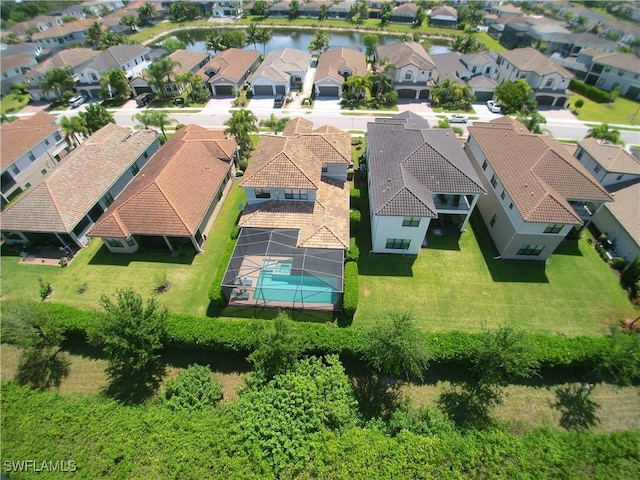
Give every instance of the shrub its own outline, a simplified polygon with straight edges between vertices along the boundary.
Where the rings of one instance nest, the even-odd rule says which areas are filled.
[[[185,127],[187,125],[180,123],[179,123],[175,126],[175,130],[177,131]]]
[[[212,305],[220,307],[226,306],[227,300],[221,285],[222,284],[227,267],[235,246],[235,241],[230,240],[222,256],[216,272],[212,280],[212,283],[209,292],[209,298]]]
[[[632,287],[636,285],[640,279],[640,254],[634,259],[635,260],[622,269],[621,278],[625,287]]]
[[[358,189],[354,187],[353,186],[350,190],[350,205],[351,209],[356,210],[358,210],[360,206],[360,199],[361,191]]]
[[[570,82],[569,88],[576,93],[580,94],[598,103],[606,103],[610,101],[610,93],[575,79],[572,79]]]
[[[176,378],[167,381],[165,394],[166,406],[171,410],[186,410],[190,411],[199,410],[214,406],[224,396],[220,382],[212,376],[211,371],[207,367],[200,365],[192,364]]]
[[[611,262],[611,267],[616,270],[618,271],[622,271],[627,265],[627,263],[625,259],[621,257],[614,257],[612,261]]]
[[[248,165],[248,160],[244,159],[241,159],[238,163],[238,167],[240,170],[245,171]]]
[[[584,105],[584,100],[582,99],[577,99],[574,103],[575,108],[578,109],[583,107]]]
[[[349,262],[345,264],[344,271],[344,286],[343,309],[343,313],[348,317],[352,318],[355,314],[357,308],[359,291],[358,280],[358,265],[354,262]]]
[[[349,168],[347,171],[347,181],[352,181],[353,179],[354,174],[354,170],[353,168]]]
[[[346,262],[357,262],[359,259],[360,251],[358,246],[354,244],[352,244],[346,253],[346,257],[345,258]]]
[[[359,210],[351,210],[349,216],[350,214],[350,221],[351,235],[353,235],[358,232],[360,227],[361,221],[361,214]]]

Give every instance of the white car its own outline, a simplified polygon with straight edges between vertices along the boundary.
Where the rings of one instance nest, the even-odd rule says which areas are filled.
[[[486,103],[489,110],[494,113],[500,113],[502,112],[502,108],[500,104],[492,100],[490,100]]]
[[[449,118],[449,122],[452,123],[467,123],[468,119],[466,115],[460,114],[451,114]]]
[[[75,96],[75,97],[70,98],[68,103],[71,108],[79,107],[79,106],[85,102],[85,97],[83,96]]]

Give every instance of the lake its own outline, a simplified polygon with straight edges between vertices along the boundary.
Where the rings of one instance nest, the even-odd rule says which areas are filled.
[[[285,48],[294,48],[307,51],[315,30],[298,30],[272,29],[272,38],[265,46],[265,53]],[[157,41],[161,43],[164,39],[171,37],[176,38],[186,43],[188,50],[199,51],[206,51],[206,37],[214,31],[221,31],[221,29],[196,29],[176,32]],[[364,51],[363,38],[366,33],[342,31],[327,31],[330,39],[329,47],[348,47]],[[431,46],[428,50],[430,54],[450,53],[449,41],[442,39],[434,39],[429,41]],[[378,34],[379,44],[384,45],[399,42],[400,36]],[[258,43],[257,50],[262,52],[263,46]],[[247,45],[246,49],[254,49],[253,44]]]

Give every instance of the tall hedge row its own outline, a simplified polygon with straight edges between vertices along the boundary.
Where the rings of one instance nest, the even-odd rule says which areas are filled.
[[[209,300],[214,306],[223,307],[227,305],[227,300],[222,289],[221,285],[223,281],[229,261],[231,258],[236,242],[234,241],[229,241],[221,258],[221,260],[214,275],[209,292]]]
[[[580,94],[598,103],[606,103],[610,101],[611,97],[610,93],[575,79],[572,79],[570,82],[569,88],[576,93]]]
[[[272,324],[267,320],[243,319],[226,320],[170,313],[168,317],[166,347],[184,350],[198,350],[222,353],[227,352],[249,353],[254,350],[260,341],[262,326]],[[580,368],[589,370],[600,364],[610,345],[609,337],[569,337],[529,333],[528,338],[533,346],[534,354],[542,368]],[[296,322],[293,327],[305,341],[305,351],[311,354],[325,354],[336,353],[342,356],[354,358],[358,357],[364,343],[363,328],[338,328],[332,324]],[[425,333],[425,344],[433,365],[454,367],[470,361],[478,335],[459,331]],[[99,313],[53,303],[45,303],[45,307],[51,316],[59,321],[70,336],[85,337],[87,329],[91,323],[99,320]],[[346,272],[357,266],[353,261],[345,264],[345,278],[350,274]],[[632,338],[624,336],[619,340],[632,342]],[[345,288],[345,303],[349,303],[348,294]]]
[[[358,276],[358,266],[356,262],[348,261],[344,267],[344,285],[343,308],[342,310],[344,315],[350,318],[354,316],[357,308],[359,291]]]

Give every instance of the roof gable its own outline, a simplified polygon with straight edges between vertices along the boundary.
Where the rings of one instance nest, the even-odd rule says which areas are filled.
[[[45,112],[39,112],[30,117],[22,119],[18,119],[13,122],[0,125],[0,157],[2,170],[6,169],[23,155],[55,132],[59,130],[58,126],[55,122],[55,117]]]
[[[379,59],[388,59],[389,63],[393,65],[397,68],[401,68],[409,65],[413,65],[421,69],[431,69],[435,68],[435,64],[422,46],[422,45],[416,42],[403,42],[394,44],[377,46],[376,52]]]

